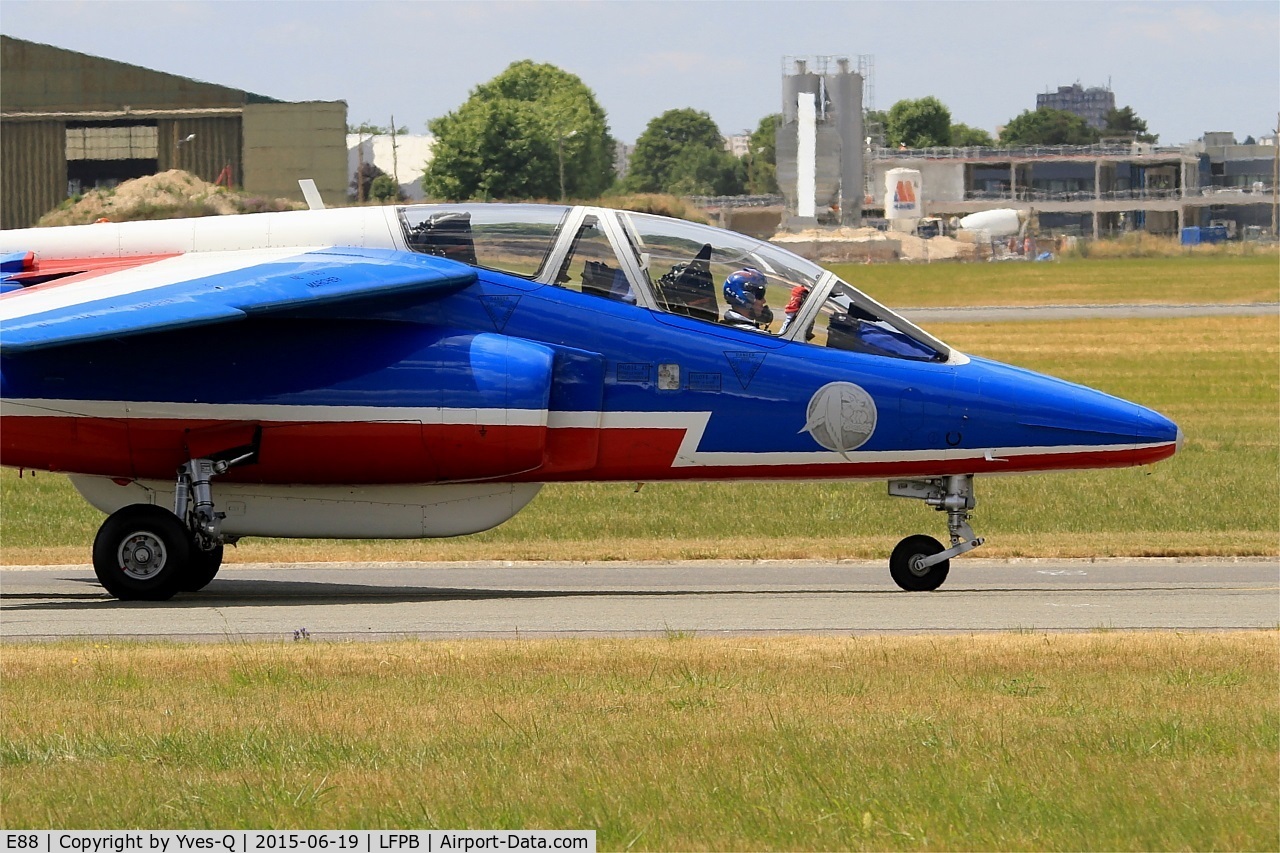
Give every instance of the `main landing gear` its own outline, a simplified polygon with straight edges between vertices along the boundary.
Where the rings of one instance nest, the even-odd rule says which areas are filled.
[[[235,541],[221,532],[221,523],[226,514],[215,511],[210,483],[211,478],[252,457],[252,452],[228,460],[201,458],[191,460],[178,469],[174,511],[148,504],[136,504],[124,507],[111,514],[99,529],[92,550],[95,573],[105,589],[117,599],[163,601],[182,591],[197,591],[212,581],[221,566],[225,542]]]
[[[986,540],[976,536],[969,524],[970,512],[976,505],[973,486],[973,475],[954,475],[935,479],[889,481],[888,488],[891,496],[919,499],[939,511],[946,511],[951,544],[949,549],[930,535],[915,535],[906,537],[895,548],[890,557],[890,574],[902,589],[910,591],[932,591],[941,586],[948,574],[950,558],[968,552],[981,545]]]

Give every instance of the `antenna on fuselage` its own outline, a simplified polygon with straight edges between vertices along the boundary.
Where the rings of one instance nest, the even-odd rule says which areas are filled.
[[[317,188],[314,179],[300,179],[298,182],[309,210],[324,210],[325,206]]]

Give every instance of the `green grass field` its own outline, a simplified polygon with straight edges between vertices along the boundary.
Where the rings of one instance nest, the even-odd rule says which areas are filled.
[[[966,350],[1081,382],[1161,410],[1182,425],[1188,440],[1181,454],[1154,467],[979,479],[975,529],[989,540],[976,556],[1252,555],[1280,553],[1280,524],[1272,498],[1280,459],[1280,329],[1274,317],[1211,318],[946,325],[948,342]],[[866,483],[649,483],[637,493],[634,484],[550,485],[526,510],[492,532],[451,540],[376,542],[244,540],[227,561],[360,559],[383,560],[798,558],[883,558],[901,537],[914,532],[945,533],[941,517],[916,502],[888,498],[882,481]],[[84,563],[101,515],[85,504],[61,476],[4,471],[0,483],[0,560],[6,563]],[[749,532],[734,519],[753,518]]]
[[[0,825],[29,828],[595,828],[603,850],[1274,850],[1280,841],[1278,632],[1221,634],[1117,634],[926,637],[595,640],[181,645],[77,642],[3,647],[0,659]]]
[[[1082,259],[1043,263],[969,263],[913,264],[834,264],[830,269],[884,304],[894,308],[999,305],[1170,303],[1180,304],[1280,302],[1280,256],[1273,252],[1233,257],[1208,256],[1118,259]]]

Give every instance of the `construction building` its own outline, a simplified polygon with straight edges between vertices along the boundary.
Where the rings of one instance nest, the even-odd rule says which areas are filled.
[[[1134,230],[1173,235],[1185,227],[1210,225],[1213,221],[1231,219],[1243,224],[1269,223],[1276,190],[1271,168],[1274,148],[1266,146],[1207,146],[1202,142],[1179,147],[1159,147],[1144,143],[1018,148],[945,148],[899,150],[877,147],[869,151],[867,208],[885,209],[886,173],[902,167],[920,172],[923,215],[929,217],[960,216],[1000,207],[1035,212],[1041,231],[1097,237]]]
[[[266,197],[302,198],[297,180],[312,178],[326,202],[343,203],[347,193],[346,103],[339,101],[288,103],[252,93],[33,42],[0,35],[0,228],[28,227],[67,198],[93,188],[172,169],[182,169],[210,182],[218,182]]]

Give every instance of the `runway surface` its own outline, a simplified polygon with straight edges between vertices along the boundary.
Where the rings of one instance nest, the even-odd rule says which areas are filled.
[[[0,568],[0,638],[7,640],[85,637],[288,640],[303,629],[313,638],[629,636],[683,632],[697,635],[790,633],[829,634],[896,632],[1137,629],[1224,630],[1280,627],[1280,561],[1268,559],[1228,560],[954,560],[947,584],[933,594],[898,591],[882,562],[732,562],[565,564],[534,563],[229,565],[207,589],[162,603],[118,602],[105,595],[88,566]]]

